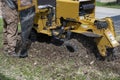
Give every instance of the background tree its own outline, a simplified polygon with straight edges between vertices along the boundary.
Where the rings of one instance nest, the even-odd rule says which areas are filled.
[[[117,3],[120,4],[120,0],[117,0]]]

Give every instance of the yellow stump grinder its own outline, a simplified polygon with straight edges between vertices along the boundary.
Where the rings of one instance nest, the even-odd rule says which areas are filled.
[[[73,33],[80,34],[84,35],[88,37],[93,37],[96,45],[101,56],[104,57],[108,56],[107,49],[115,50],[113,49],[120,45],[119,44],[115,37],[116,37],[116,35],[113,22],[111,18],[107,17],[102,19],[96,19],[95,16],[95,0],[18,0],[18,10],[20,14],[20,18],[22,33],[23,43],[26,44],[26,41],[30,35],[31,29],[33,29],[38,33],[47,34],[45,35],[51,36],[57,39],[64,41],[66,41],[70,39],[70,35]],[[24,53],[26,49],[24,47],[23,53]],[[112,52],[111,54],[113,54]],[[26,1],[28,2],[25,2]]]

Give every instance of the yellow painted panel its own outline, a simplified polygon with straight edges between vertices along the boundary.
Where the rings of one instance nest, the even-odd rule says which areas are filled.
[[[78,1],[68,0],[57,0],[57,4],[56,8],[57,6],[56,11],[57,15],[56,13],[57,17],[58,18],[62,17],[66,18],[70,18],[77,19],[79,16],[79,2]]]

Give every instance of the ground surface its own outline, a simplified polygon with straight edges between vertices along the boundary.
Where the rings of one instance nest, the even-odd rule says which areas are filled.
[[[109,8],[101,7],[96,7],[96,18],[102,18],[115,16],[120,15],[120,9]]]
[[[95,46],[91,43],[93,43],[92,39],[86,38],[87,37],[77,35],[77,36],[73,38],[79,37],[79,39],[78,40],[74,39],[71,40],[79,47],[77,47],[78,51],[76,52],[70,52],[64,45],[58,46],[52,43],[51,42],[48,37],[42,37],[42,39],[33,43],[32,44],[30,49],[29,50],[29,57],[27,58],[22,59],[7,57],[5,55],[1,54],[0,57],[0,73],[5,75],[6,76],[14,79],[19,80],[97,80],[95,79],[102,80],[119,80],[120,78],[120,62],[119,58],[118,60],[107,62],[109,61],[102,61],[96,60],[94,53],[97,52]],[[87,41],[89,43],[86,43],[86,39]],[[1,50],[0,50],[1,52],[3,51]]]

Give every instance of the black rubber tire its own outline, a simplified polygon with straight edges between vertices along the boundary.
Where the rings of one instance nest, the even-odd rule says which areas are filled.
[[[72,40],[65,41],[64,44],[66,47],[70,52],[74,52],[78,51],[78,47],[76,43],[74,42],[76,42],[75,39],[70,39]]]

